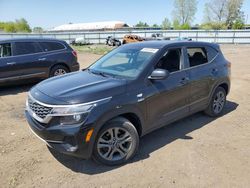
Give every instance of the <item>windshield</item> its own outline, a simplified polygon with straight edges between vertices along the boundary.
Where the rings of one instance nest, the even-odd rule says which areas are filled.
[[[114,76],[131,79],[135,78],[142,72],[144,68],[152,58],[154,55],[158,50],[159,49],[145,48],[117,48],[106,55],[104,56],[91,66],[90,65],[89,70],[95,72]]]

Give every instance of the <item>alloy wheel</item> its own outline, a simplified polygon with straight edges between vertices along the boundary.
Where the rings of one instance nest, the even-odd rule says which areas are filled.
[[[119,127],[115,127],[107,130],[99,137],[97,144],[97,150],[100,156],[104,159],[110,161],[115,161],[123,159],[127,155],[131,148],[133,140],[132,141],[132,137],[130,133],[124,129]]]
[[[56,76],[63,75],[67,73],[66,70],[62,69],[58,69],[54,72],[54,76]]]
[[[225,94],[221,91],[219,91],[216,95],[213,102],[213,107],[214,113],[219,114],[222,110],[224,106],[225,102]]]

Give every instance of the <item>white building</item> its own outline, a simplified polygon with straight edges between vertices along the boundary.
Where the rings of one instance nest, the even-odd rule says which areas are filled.
[[[126,27],[130,27],[124,22],[120,21],[109,21],[105,22],[100,22],[84,23],[70,24],[66,24],[59,26],[56,27],[48,31],[53,32],[57,32],[74,31],[82,31],[99,30],[113,30],[122,28]]]

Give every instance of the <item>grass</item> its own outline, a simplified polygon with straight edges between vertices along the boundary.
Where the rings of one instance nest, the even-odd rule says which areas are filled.
[[[80,52],[90,53],[94,54],[103,55],[109,52],[114,48],[106,45],[89,45],[77,46],[73,45],[72,48],[77,51]]]

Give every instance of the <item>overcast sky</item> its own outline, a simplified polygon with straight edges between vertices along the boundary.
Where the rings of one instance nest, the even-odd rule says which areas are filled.
[[[46,29],[52,28],[59,25],[71,22],[74,23],[88,22],[105,21],[117,21],[115,20],[123,21],[131,25],[133,25],[140,21],[144,21],[151,25],[155,23],[160,25],[165,16],[172,20],[173,0],[0,0],[0,21],[12,21],[19,18],[24,18],[30,23],[31,27],[40,26]],[[193,25],[194,24],[203,22],[203,14],[205,1],[199,0],[198,8]],[[247,16],[250,17],[250,0],[245,0],[243,8]],[[249,19],[248,17],[248,23],[250,22]]]

